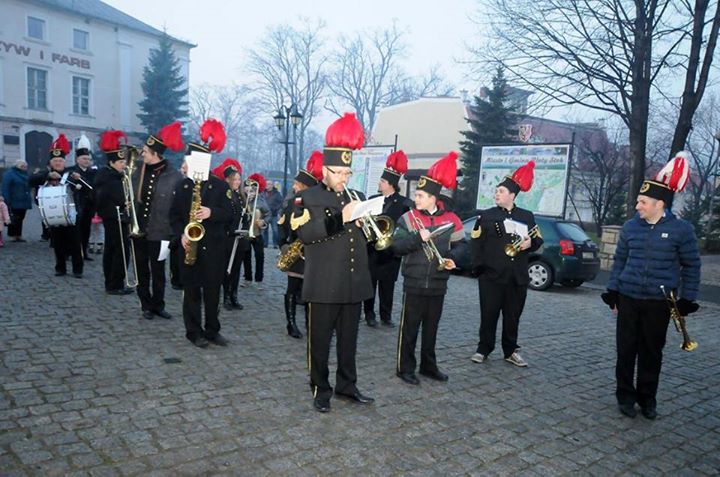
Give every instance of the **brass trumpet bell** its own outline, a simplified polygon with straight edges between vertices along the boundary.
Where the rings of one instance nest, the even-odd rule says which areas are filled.
[[[373,217],[377,227],[375,231],[376,239],[374,247],[379,251],[384,250],[391,246],[392,242],[392,236],[394,232],[394,222],[390,217],[382,215],[382,216]]]

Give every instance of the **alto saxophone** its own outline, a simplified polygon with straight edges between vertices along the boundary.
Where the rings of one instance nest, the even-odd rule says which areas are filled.
[[[304,258],[302,254],[303,246],[301,239],[297,239],[283,249],[279,255],[277,263],[277,268],[283,272],[287,272],[299,259]]]
[[[190,242],[188,248],[185,253],[184,263],[190,266],[194,265],[197,259],[197,248],[198,242],[205,236],[205,228],[201,223],[201,219],[197,219],[196,216],[201,207],[201,191],[202,179],[201,175],[196,174],[194,178],[194,183],[191,206],[189,216],[189,222],[184,229],[184,233]]]

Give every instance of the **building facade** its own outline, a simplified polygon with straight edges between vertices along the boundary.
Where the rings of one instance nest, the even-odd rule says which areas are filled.
[[[86,134],[95,145],[102,130],[110,128],[121,129],[131,136],[141,137],[146,133],[137,116],[140,111],[138,104],[144,97],[141,86],[143,70],[153,49],[157,48],[159,39],[164,33],[98,0],[0,0],[3,20],[0,24],[0,168],[12,166],[17,159],[27,160],[31,170],[45,165],[50,142],[63,132],[74,146],[81,134]],[[187,86],[189,76],[189,54],[193,44],[170,37]]]

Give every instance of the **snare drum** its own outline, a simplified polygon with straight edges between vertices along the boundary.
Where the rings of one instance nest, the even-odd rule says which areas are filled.
[[[76,211],[73,197],[66,185],[60,185],[56,186],[44,186],[39,188],[37,197],[41,216],[46,226],[50,227],[75,225],[76,219]]]

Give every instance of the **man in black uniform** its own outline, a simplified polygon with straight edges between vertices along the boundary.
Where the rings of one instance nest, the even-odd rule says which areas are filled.
[[[291,220],[291,228],[296,231],[304,246],[305,262],[302,299],[309,304],[308,363],[315,410],[328,413],[333,390],[328,380],[328,359],[333,331],[337,338],[338,368],[336,372],[335,394],[362,404],[372,403],[373,399],[362,394],[355,385],[357,380],[355,361],[358,328],[362,302],[371,296],[371,284],[367,258],[367,240],[356,222],[349,222],[357,202],[352,200],[346,187],[352,173],[352,150],[361,148],[364,142],[363,129],[353,114],[346,114],[327,128],[324,151],[323,182],[304,191],[295,198],[295,208]]]
[[[132,178],[136,213],[142,236],[133,238],[136,257],[138,280],[137,292],[141,302],[142,316],[150,321],[155,316],[167,319],[173,318],[165,309],[164,293],[166,280],[165,269],[165,261],[158,261],[162,241],[171,239],[173,234],[170,223],[169,214],[175,188],[182,179],[182,174],[168,163],[163,157],[164,152],[169,148],[174,151],[180,151],[183,147],[180,122],[174,122],[164,127],[155,135],[150,135],[142,149],[143,164],[134,171]]]
[[[495,194],[496,207],[482,211],[478,217],[471,235],[473,266],[479,269],[479,286],[481,310],[481,321],[477,351],[471,358],[473,362],[483,363],[495,347],[497,322],[501,311],[503,316],[502,333],[502,345],[505,361],[520,367],[528,366],[518,352],[521,347],[517,344],[519,320],[525,303],[529,278],[527,270],[529,253],[538,249],[544,243],[535,223],[533,212],[514,206],[514,202],[518,192],[531,190],[534,174],[534,162],[530,161],[498,184]],[[521,235],[513,232],[515,222],[527,226],[527,234]]]
[[[121,144],[120,139],[126,137],[122,131],[109,130],[102,133],[100,140],[100,147],[107,157],[107,166],[100,169],[95,177],[95,186],[97,213],[103,219],[104,235],[103,268],[106,292],[111,295],[122,295],[131,294],[133,290],[124,286],[127,271],[125,265],[131,258],[128,238],[129,234],[128,225],[129,219],[126,208],[126,200],[123,182],[127,161],[131,156],[126,146]]]
[[[395,326],[392,320],[392,310],[394,290],[398,276],[402,259],[389,250],[378,250],[371,244],[368,249],[373,296],[364,302],[364,312],[367,325],[376,328],[378,324],[374,310],[375,300],[375,291],[378,289],[380,318],[382,323],[390,328]],[[379,191],[385,198],[382,215],[389,217],[396,224],[402,215],[412,208],[412,202],[403,196],[399,194],[399,181],[402,175],[408,171],[408,160],[404,151],[400,150],[389,155],[378,185]]]
[[[75,160],[76,164],[68,169],[71,173],[70,178],[76,185],[74,193],[74,197],[77,213],[77,219],[76,224],[80,231],[84,261],[93,261],[93,258],[88,255],[87,251],[90,234],[92,217],[95,215],[95,199],[94,182],[97,170],[90,168],[91,150],[92,146],[89,139],[84,134],[80,136],[75,154]]]
[[[278,240],[281,260],[292,255],[293,245],[298,239],[297,234],[291,228],[290,224],[294,206],[294,197],[303,191],[318,184],[323,179],[323,162],[322,153],[314,151],[308,160],[305,169],[300,169],[294,178],[292,187],[293,193],[285,205],[278,221]],[[308,305],[302,302],[302,294],[304,267],[304,261],[301,257],[296,255],[293,259],[294,263],[286,269],[280,269],[287,274],[287,285],[284,297],[284,305],[287,324],[286,328],[289,336],[298,339],[304,337],[296,323],[296,307],[298,303],[305,306],[305,326],[307,332],[308,318]]]
[[[181,240],[182,247],[178,248],[180,255],[180,278],[183,288],[183,317],[186,330],[186,338],[199,348],[207,348],[210,342],[220,346],[227,346],[228,342],[220,333],[219,313],[220,293],[225,275],[226,258],[225,254],[226,228],[232,217],[231,201],[227,194],[229,188],[226,182],[209,173],[207,181],[186,177],[176,188],[171,211],[171,220],[175,238]],[[222,124],[215,120],[209,119],[200,128],[201,139],[205,144],[188,143],[188,155],[193,151],[206,153],[222,151],[225,143],[225,132]],[[200,208],[196,211],[194,219],[201,222],[205,233],[199,240],[192,243],[185,229],[189,222],[196,190],[200,195]],[[191,247],[195,248],[195,258],[194,262],[189,259]],[[205,314],[205,327],[202,326],[202,313],[203,303]]]
[[[69,255],[72,259],[73,277],[82,279],[83,267],[82,247],[79,229],[75,223],[67,225],[57,225],[49,227],[49,233],[56,260],[55,271],[55,276],[63,276],[67,274],[66,260]],[[61,185],[61,180],[66,172],[65,165],[65,156],[70,152],[70,145],[64,134],[60,134],[58,138],[51,144],[50,157],[48,164],[48,170],[37,173],[30,177],[29,186],[38,188],[44,185],[54,186]],[[67,185],[76,184],[68,178]]]

